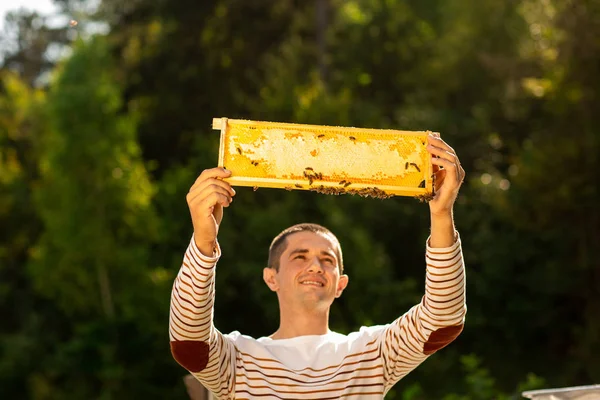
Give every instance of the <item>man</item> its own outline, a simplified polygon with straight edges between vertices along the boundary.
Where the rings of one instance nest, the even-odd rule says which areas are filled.
[[[426,244],[426,290],[422,301],[390,324],[363,328],[346,336],[330,331],[328,323],[329,309],[334,299],[341,295],[350,280],[343,272],[342,252],[337,238],[326,228],[313,224],[301,224],[287,229],[274,239],[270,249],[269,266],[263,270],[263,278],[269,288],[277,294],[280,311],[280,326],[271,336],[255,339],[237,332],[222,334],[213,325],[213,311],[215,266],[221,254],[217,239],[224,208],[231,204],[235,191],[224,179],[232,174],[224,169],[216,168],[203,171],[187,195],[194,231],[180,271],[175,281],[171,299],[170,332],[171,348],[174,358],[219,399],[340,399],[382,399],[392,386],[432,354],[454,340],[462,330],[466,311],[464,266],[459,236],[454,227],[452,208],[465,174],[454,150],[435,133],[428,137],[427,149],[431,153],[436,177],[436,197],[429,203],[431,218],[431,233]]]

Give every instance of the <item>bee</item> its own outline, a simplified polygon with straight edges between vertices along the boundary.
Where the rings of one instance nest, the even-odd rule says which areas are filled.
[[[316,177],[318,180],[322,180],[323,178],[323,177],[322,173],[318,173],[317,172]]]
[[[357,139],[353,136],[349,136],[349,138],[351,141],[355,141]]]
[[[422,195],[415,196],[415,198],[421,202],[427,203],[432,200],[433,200],[435,196],[434,193],[426,193]]]
[[[422,180],[419,185],[418,187],[421,188],[425,188],[425,180]]]
[[[310,185],[312,185],[313,181],[313,177],[312,176],[308,176],[309,184]]]
[[[257,191],[258,189],[257,185],[256,187],[255,185],[253,188],[253,191]]]
[[[410,165],[414,166],[417,170],[418,171],[420,172],[420,168],[418,167],[416,163],[410,163]]]
[[[346,182],[344,185],[344,187],[347,187],[353,183],[349,182]]]
[[[313,168],[311,167],[306,167],[305,170],[313,171]]]
[[[408,169],[409,164],[407,161],[405,164],[405,170]]]
[[[242,149],[240,147],[236,147],[237,152],[241,155],[242,153]]]
[[[302,188],[302,186],[298,184],[293,185],[297,188]]]
[[[250,162],[253,164],[251,165],[258,166],[259,164],[259,163],[255,161]]]
[[[322,138],[326,135],[325,134],[322,134],[318,135],[318,138]]]
[[[343,185],[347,182],[344,180],[343,180],[339,182],[339,185]]]

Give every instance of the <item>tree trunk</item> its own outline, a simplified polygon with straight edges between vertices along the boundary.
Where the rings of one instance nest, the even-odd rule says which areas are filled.
[[[114,307],[112,299],[110,284],[110,280],[105,266],[100,262],[97,269],[98,273],[98,278],[100,290],[102,304],[102,308],[106,317],[111,321],[114,317]]]

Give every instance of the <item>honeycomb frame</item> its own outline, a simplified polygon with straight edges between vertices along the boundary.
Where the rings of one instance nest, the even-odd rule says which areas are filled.
[[[244,120],[224,118],[213,118],[213,129],[221,131],[218,166],[228,168],[233,175],[225,180],[232,185],[259,188],[276,188],[290,190],[308,190],[326,194],[356,194],[366,197],[385,198],[396,196],[426,197],[433,193],[433,187],[431,155],[426,149],[430,131],[410,131],[330,126]]]

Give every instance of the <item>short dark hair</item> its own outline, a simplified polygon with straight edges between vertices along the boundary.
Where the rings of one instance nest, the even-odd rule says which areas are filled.
[[[269,251],[268,266],[278,271],[280,266],[280,259],[287,246],[287,237],[292,234],[300,232],[306,231],[329,236],[332,240],[336,248],[335,250],[338,260],[338,268],[341,275],[343,272],[343,261],[341,247],[338,239],[330,230],[320,225],[312,223],[302,223],[289,227],[283,231],[274,238],[270,246]]]

